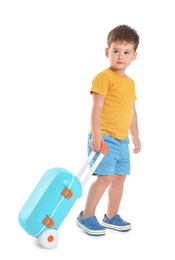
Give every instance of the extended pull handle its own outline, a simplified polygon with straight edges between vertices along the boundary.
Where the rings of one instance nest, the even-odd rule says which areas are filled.
[[[87,174],[85,178],[82,182],[82,187],[84,187],[87,182],[101,161],[108,151],[108,146],[107,146],[104,144],[102,144],[101,147],[101,151],[99,155],[91,168]],[[92,151],[89,156],[85,163],[78,174],[77,177],[80,179],[82,175],[88,166],[92,159],[98,151],[96,150],[92,150]]]

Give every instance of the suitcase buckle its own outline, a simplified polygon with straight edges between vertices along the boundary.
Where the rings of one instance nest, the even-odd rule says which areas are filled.
[[[69,188],[65,187],[62,192],[62,194],[61,192],[62,196],[64,196],[66,198],[71,198],[73,195],[73,193]]]
[[[52,218],[48,216],[47,215],[43,221],[43,223],[45,226],[52,227],[54,224],[54,222]]]

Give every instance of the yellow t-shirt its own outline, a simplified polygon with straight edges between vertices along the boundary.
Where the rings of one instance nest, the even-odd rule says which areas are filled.
[[[120,140],[123,140],[128,137],[129,129],[131,124],[132,116],[133,103],[136,99],[135,88],[135,84],[133,80],[129,77],[123,77],[117,74],[109,69],[105,69],[105,70],[97,74],[93,80],[91,88],[89,93],[95,92],[104,96],[105,97],[104,106],[102,111],[101,122],[101,132],[105,134],[109,135]]]

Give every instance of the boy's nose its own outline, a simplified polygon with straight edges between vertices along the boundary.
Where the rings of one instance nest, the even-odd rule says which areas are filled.
[[[119,59],[123,58],[123,54],[121,53],[119,53],[118,58],[121,58]]]

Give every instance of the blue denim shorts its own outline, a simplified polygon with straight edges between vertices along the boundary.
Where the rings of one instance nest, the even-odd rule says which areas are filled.
[[[124,140],[119,140],[105,134],[103,134],[103,136],[105,143],[108,147],[108,151],[98,166],[93,174],[94,175],[112,175],[116,174],[123,175],[129,175],[130,173],[130,159],[129,144],[130,142],[128,137]],[[91,153],[92,149],[90,142],[92,134],[90,132],[88,135],[88,155]],[[100,152],[99,150],[95,155],[90,163],[90,167],[93,165]]]

